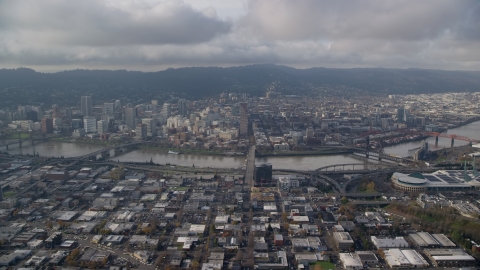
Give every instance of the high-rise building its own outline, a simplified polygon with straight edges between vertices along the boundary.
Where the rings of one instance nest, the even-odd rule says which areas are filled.
[[[170,117],[171,115],[171,107],[170,103],[164,103],[162,108],[162,112],[161,113],[163,118],[166,119]]]
[[[46,134],[50,134],[53,133],[53,119],[51,118],[43,118],[41,121],[41,123],[42,133]]]
[[[126,109],[125,107],[125,124],[131,129],[135,129],[136,125],[135,124],[135,119],[137,116],[136,112],[136,108],[131,107],[127,107]]]
[[[93,114],[92,110],[93,106],[92,104],[92,100],[91,96],[82,96],[81,99],[81,107],[82,115],[85,116],[92,116]]]
[[[88,133],[95,133],[97,130],[97,125],[96,127],[97,122],[95,117],[91,116],[87,116],[83,118],[84,128],[85,132]]]
[[[147,137],[147,125],[143,124],[144,123],[140,123],[136,125],[135,133],[135,137],[138,139],[146,139]]]
[[[156,136],[156,119],[148,118],[144,118],[143,120],[142,118],[142,123],[146,125],[147,132],[147,136],[150,137]]]
[[[30,120],[34,122],[37,122],[38,121],[38,117],[37,112],[32,110],[33,111],[28,111],[26,114],[26,120]]]
[[[61,113],[60,108],[57,104],[53,104],[55,105],[52,105],[52,118],[61,118]]]
[[[115,112],[116,111],[120,111],[122,107],[121,105],[121,101],[120,100],[116,100],[114,103]]]
[[[108,121],[104,120],[101,120],[97,121],[97,133],[102,134],[104,134],[108,132]]]
[[[255,181],[256,185],[261,185],[270,183],[272,180],[272,173],[273,169],[272,164],[268,163],[265,164],[255,165],[254,177],[255,175]]]
[[[246,102],[242,102],[239,104],[240,120],[240,128],[239,130],[240,136],[244,137],[248,135],[248,105]]]
[[[104,103],[103,106],[103,114],[107,114],[108,116],[112,117],[114,116],[115,104],[113,103]]]
[[[184,99],[179,99],[178,102],[178,112],[181,116],[186,117],[187,117],[188,110],[187,107],[187,101]]]
[[[401,107],[397,109],[397,122],[405,122],[406,112],[404,107]]]
[[[71,120],[72,118],[72,109],[71,107],[67,107],[66,109],[65,107],[65,116],[66,120]]]

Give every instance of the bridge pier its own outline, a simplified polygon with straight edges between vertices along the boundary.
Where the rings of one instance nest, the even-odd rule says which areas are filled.
[[[8,152],[9,148],[8,146],[10,145],[6,144],[6,149]]]
[[[380,161],[382,160],[382,159],[380,155],[378,157],[379,162]]]
[[[435,146],[438,146],[438,136],[436,136],[435,139]]]
[[[454,138],[452,138],[451,141],[451,146],[453,149],[454,145]]]
[[[31,144],[34,145],[34,140],[31,140]]]
[[[21,149],[22,146],[22,141],[19,141],[19,145]]]
[[[366,152],[366,158],[369,158],[369,152]]]

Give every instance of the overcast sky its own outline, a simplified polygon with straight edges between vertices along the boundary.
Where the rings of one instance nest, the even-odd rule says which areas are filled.
[[[153,71],[174,67],[197,66],[234,66],[259,63],[281,64],[299,68],[316,67],[348,68],[353,67],[422,68],[457,70],[480,70],[480,0],[428,0],[414,1],[364,0],[360,1],[280,0],[99,0],[0,0],[0,68],[30,67],[40,71],[55,71],[78,68],[101,69],[119,69]]]

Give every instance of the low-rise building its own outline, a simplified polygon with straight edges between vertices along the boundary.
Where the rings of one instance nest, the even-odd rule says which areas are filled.
[[[356,251],[355,254],[358,259],[365,265],[377,265],[378,263],[378,259],[376,255],[371,251]]]
[[[428,262],[416,251],[410,249],[406,250],[394,249],[384,250],[385,258],[388,265],[392,268],[401,268],[405,269],[418,268],[425,268],[429,266]]]
[[[349,250],[352,245],[354,245],[354,242],[352,238],[348,232],[333,232],[333,236],[336,246],[339,250]]]
[[[340,253],[339,256],[340,261],[341,261],[344,268],[345,269],[350,270],[359,269],[363,269],[363,265],[361,261],[354,254],[350,253]]]
[[[409,245],[405,240],[403,237],[389,238],[378,238],[375,236],[371,236],[371,240],[377,249],[394,248],[405,248],[409,247]]]
[[[430,260],[435,267],[461,267],[476,266],[478,265],[475,259],[460,249],[424,249],[424,253]]]

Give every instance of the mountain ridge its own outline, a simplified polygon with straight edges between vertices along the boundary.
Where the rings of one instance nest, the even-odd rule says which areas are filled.
[[[80,95],[93,95],[96,102],[100,102],[117,99],[125,99],[134,102],[153,99],[166,100],[173,94],[194,100],[211,96],[224,92],[244,92],[257,96],[263,96],[268,87],[285,94],[334,95],[345,95],[357,93],[365,93],[385,95],[392,94],[406,94],[480,91],[480,71],[455,71],[424,69],[356,68],[345,69],[318,67],[303,69],[298,69],[286,66],[269,64],[259,64],[234,67],[192,67],[172,68],[161,71],[148,72],[120,70],[99,70],[79,69],[47,73],[38,72],[30,68],[0,69],[0,93],[3,97],[0,102],[0,106],[14,106],[27,103],[60,104],[77,105]]]

